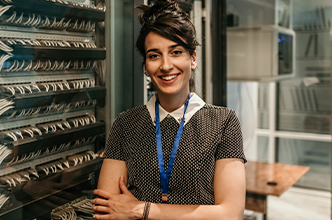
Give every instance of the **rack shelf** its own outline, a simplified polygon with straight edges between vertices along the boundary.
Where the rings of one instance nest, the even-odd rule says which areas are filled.
[[[51,175],[39,180],[34,180],[33,179],[34,183],[29,183],[29,186],[25,185],[17,187],[11,189],[11,194],[16,196],[12,196],[13,201],[12,206],[2,207],[0,213],[0,219],[8,219],[6,215],[7,214],[22,207],[22,201],[27,210],[29,205],[33,203],[38,201],[42,201],[50,196],[55,195],[59,192],[61,194],[64,190],[79,186],[82,183],[86,182],[90,180],[89,174],[95,171],[100,170],[102,162],[102,158],[97,158],[91,161],[85,162],[76,166],[71,167],[61,172]],[[46,187],[50,184],[57,185],[60,189]],[[50,207],[46,207],[50,203],[41,203],[40,205],[46,206],[42,208],[44,209],[46,208],[50,209]],[[31,188],[34,192],[30,192]],[[52,210],[47,210],[48,213]],[[75,192],[72,189],[71,192]],[[19,198],[19,201],[16,200]],[[38,195],[36,199],[36,195]]]
[[[65,102],[65,103],[82,101],[97,100],[103,99],[106,95],[106,91],[105,87],[92,87],[94,88],[77,89],[73,90],[59,91],[53,92],[53,91],[37,93],[25,94],[19,94],[14,96],[15,108],[20,109],[24,109],[37,107],[48,106],[54,104],[59,104]]]
[[[13,152],[12,157],[15,157],[20,155],[29,154],[30,152],[34,152],[48,148],[54,146],[58,146],[64,143],[68,143],[74,140],[83,139],[81,138],[91,137],[105,132],[105,124],[102,122],[98,122],[93,124],[88,125],[77,128],[73,128],[69,130],[60,131],[53,133],[43,135],[16,141],[12,143]]]
[[[25,45],[26,46],[14,45],[13,47],[12,45],[13,51],[11,52],[15,55],[10,59],[25,60],[40,60],[44,59],[57,60],[102,60],[106,58],[106,49],[104,48],[63,48],[45,47],[41,47],[37,46],[37,47]]]
[[[2,176],[30,168],[34,168],[39,165],[63,158],[64,158],[69,155],[77,154],[86,151],[90,151],[88,150],[94,151],[95,147],[92,143],[87,145],[79,146],[62,152],[50,154],[34,160],[21,163],[14,165],[7,166],[1,167],[0,172],[0,176]]]
[[[14,118],[0,118],[0,131],[9,129],[13,129],[21,127],[31,126],[35,126],[36,124],[45,123],[51,121],[66,120],[67,118],[80,117],[86,115],[95,115],[95,113],[94,106],[87,106],[82,108],[67,110],[61,110],[56,112],[52,112],[34,115],[35,116],[25,116]]]
[[[78,7],[73,5],[69,3],[67,4],[63,4],[55,2],[42,0],[28,0],[30,1],[22,0],[12,0],[14,7],[16,11],[29,11],[30,13],[34,13],[42,15],[62,17],[69,18],[88,19],[96,21],[105,21],[105,12],[102,10],[85,7]]]

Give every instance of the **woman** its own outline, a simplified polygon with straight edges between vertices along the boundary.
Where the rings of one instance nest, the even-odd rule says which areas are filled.
[[[243,215],[245,195],[245,176],[244,165],[245,159],[242,147],[242,137],[239,122],[234,112],[223,107],[214,106],[207,104],[195,94],[189,92],[189,83],[191,76],[191,71],[196,68],[196,53],[195,49],[198,44],[196,40],[194,27],[187,15],[179,7],[175,1],[169,0],[159,0],[152,6],[138,6],[142,11],[140,18],[142,26],[136,45],[143,56],[145,71],[150,77],[157,90],[157,95],[153,96],[146,105],[136,107],[119,114],[112,127],[105,151],[104,159],[97,190],[93,191],[98,197],[93,200],[96,219],[210,219],[242,219]]]

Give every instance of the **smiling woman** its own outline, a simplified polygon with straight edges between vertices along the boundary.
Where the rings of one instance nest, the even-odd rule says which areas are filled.
[[[239,122],[234,112],[226,108],[207,104],[199,97],[188,89],[192,70],[196,68],[196,53],[195,49],[197,45],[195,29],[187,14],[181,10],[176,2],[171,0],[159,0],[152,6],[138,6],[142,11],[140,18],[142,26],[136,45],[143,57],[143,62],[146,72],[151,78],[153,83],[157,89],[157,94],[151,98],[147,104],[130,109],[118,115],[113,125],[108,139],[98,185],[98,189],[94,191],[97,196],[93,201],[96,219],[191,219],[243,219],[245,188],[244,156],[242,142],[242,135]]]
[[[191,70],[195,69],[196,65],[196,52],[191,56],[187,50],[182,46],[173,41],[153,32],[152,32],[147,35],[145,43],[146,53],[146,57],[145,68],[146,72],[150,77],[153,83],[157,89],[159,101],[160,101],[161,105],[166,111],[171,112],[175,110],[180,106],[184,104],[189,94],[189,81],[191,77]],[[180,101],[178,103],[174,101]]]

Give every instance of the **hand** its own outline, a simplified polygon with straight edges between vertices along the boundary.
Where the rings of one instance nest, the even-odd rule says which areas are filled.
[[[91,202],[95,205],[91,208],[97,212],[94,216],[95,219],[138,219],[137,213],[139,204],[143,204],[144,207],[144,202],[139,202],[128,190],[124,181],[124,176],[120,176],[119,185],[122,194],[111,194],[104,190],[98,189],[94,190],[94,194],[100,197],[95,199]],[[141,212],[143,213],[143,209]],[[141,216],[142,218],[142,213]]]

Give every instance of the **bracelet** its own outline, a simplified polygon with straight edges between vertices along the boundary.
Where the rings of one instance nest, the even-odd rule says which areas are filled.
[[[150,208],[151,202],[145,202],[145,204],[143,214],[142,220],[148,220],[148,217]]]

